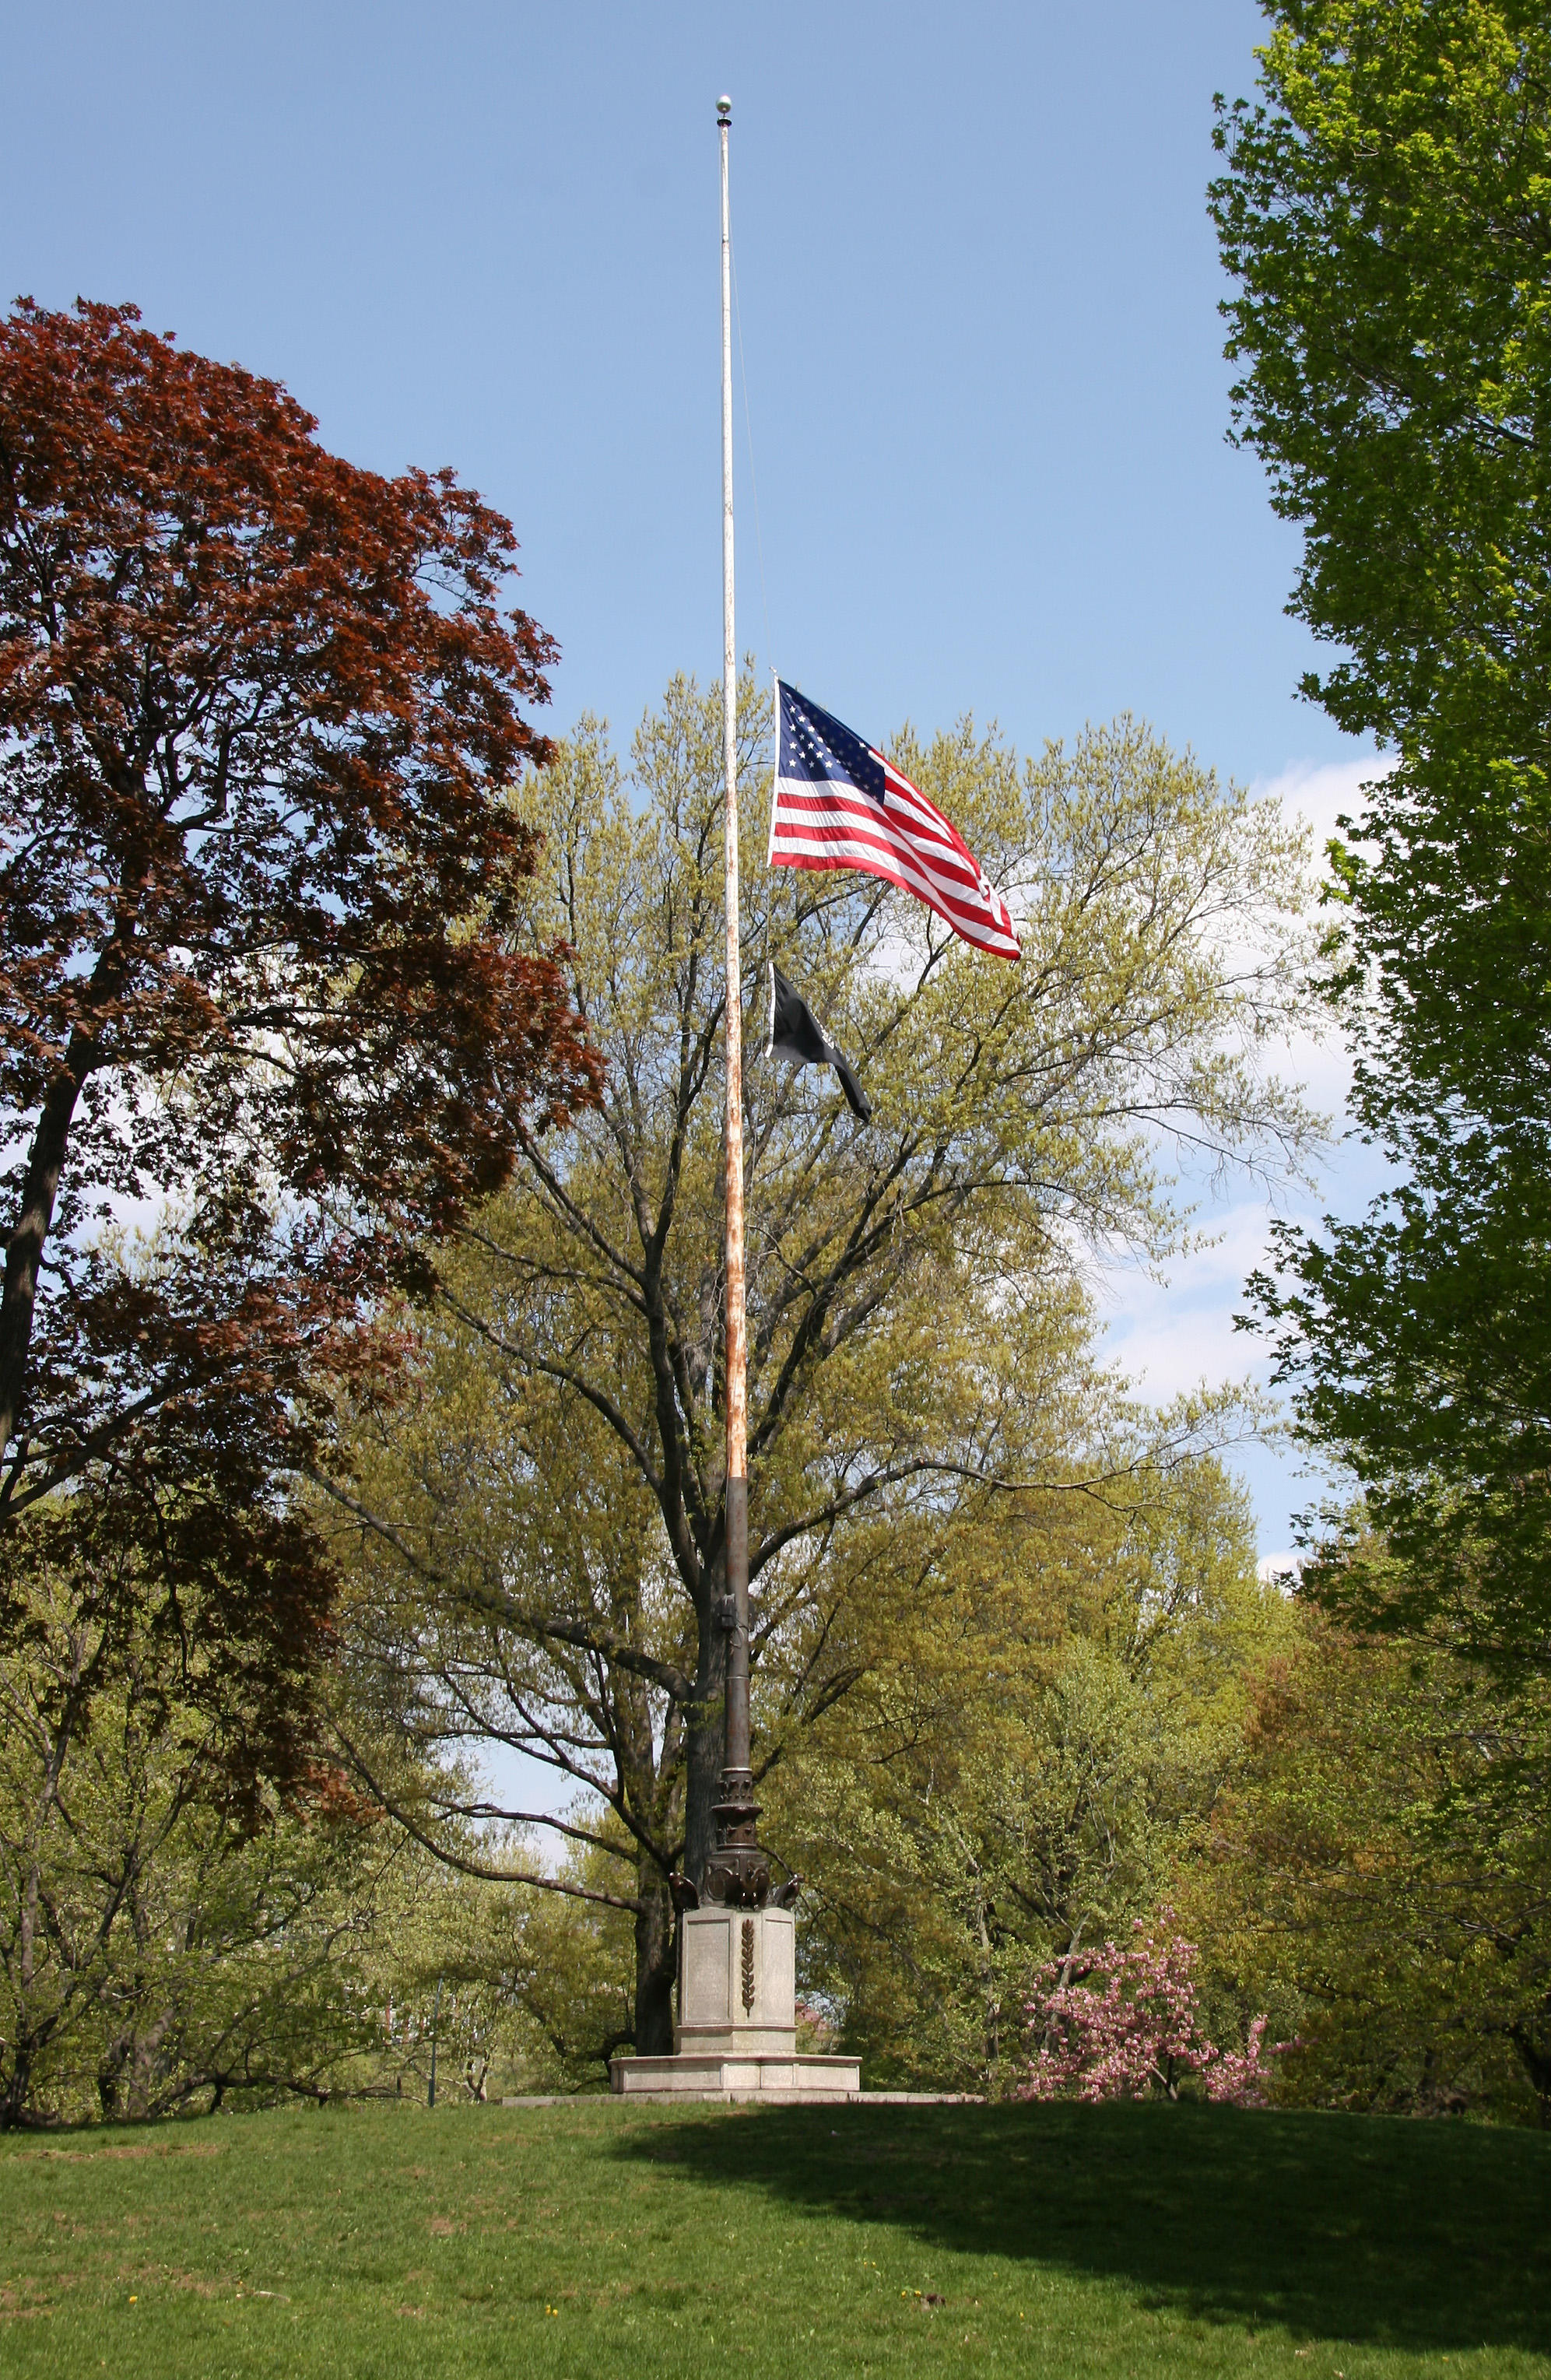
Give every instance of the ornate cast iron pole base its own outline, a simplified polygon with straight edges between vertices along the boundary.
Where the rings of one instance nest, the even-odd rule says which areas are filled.
[[[757,1910],[768,1907],[793,1910],[800,1895],[802,1878],[794,1874],[779,1884],[772,1884],[769,1856],[757,1841],[757,1828],[761,1807],[754,1801],[752,1776],[748,1770],[723,1770],[721,1782],[722,1799],[712,1807],[717,1825],[717,1842],[708,1859],[699,1890],[684,1875],[675,1873],[670,1880],[675,1906],[681,1912],[709,1905]]]
[[[760,1808],[754,1799],[752,1775],[747,1769],[726,1769],[721,1774],[721,1800],[713,1806],[717,1828],[717,1843],[706,1864],[702,1894],[707,1901],[753,1909],[762,1908],[770,1895],[769,1858],[758,1845],[757,1832]]]

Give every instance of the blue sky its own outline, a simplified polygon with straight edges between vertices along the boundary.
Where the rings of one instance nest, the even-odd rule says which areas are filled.
[[[151,326],[285,381],[337,449],[383,469],[448,463],[515,519],[523,546],[523,600],[561,641],[553,724],[595,709],[626,731],[675,668],[717,669],[720,636],[716,94],[733,94],[734,237],[759,533],[738,391],[740,639],[874,736],[975,711],[1028,747],[1127,707],[1235,778],[1279,785],[1323,826],[1353,793],[1366,756],[1294,694],[1311,643],[1284,612],[1298,540],[1271,516],[1258,463],[1228,446],[1219,272],[1205,209],[1213,91],[1249,91],[1260,16],[1249,0],[1110,0],[744,6],[463,5],[81,5],[61,0],[7,18],[7,137],[0,160],[0,285],[55,305],[82,295],[137,302]],[[1265,1240],[1264,1203],[1229,1196],[1212,1214],[1222,1241],[1164,1287],[1122,1275],[1107,1291],[1113,1347],[1157,1391],[1247,1366],[1229,1329],[1241,1281]],[[1304,1492],[1280,1456],[1249,1461],[1267,1552]],[[1350,1154],[1333,1164],[1325,1196],[1350,1209],[1368,1173]],[[1339,1055],[1303,1053],[1325,1099],[1339,1099]]]

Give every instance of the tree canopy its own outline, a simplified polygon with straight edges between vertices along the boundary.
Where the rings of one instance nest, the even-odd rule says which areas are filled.
[[[1228,169],[1211,187],[1210,205],[1236,294],[1226,303],[1235,431],[1267,464],[1274,506],[1305,533],[1291,607],[1341,657],[1303,683],[1342,725],[1390,747],[1398,765],[1369,787],[1361,836],[1377,856],[1349,846],[1339,859],[1352,962],[1377,971],[1385,1038],[1403,1082],[1512,1118],[1546,1090],[1545,808],[1551,695],[1551,584],[1546,576],[1551,414],[1551,30],[1540,7],[1517,0],[1270,0],[1271,36],[1260,54],[1263,104],[1220,107],[1216,138]]]
[[[1229,1763],[1202,1852],[1181,1880],[1184,1923],[1209,1948],[1215,1972],[1243,2004],[1271,2008],[1298,2047],[1285,2063],[1282,2088],[1295,2101],[1425,2114],[1480,2111],[1545,2123],[1551,2117],[1551,1941],[1547,1823],[1547,1689],[1543,1676],[1512,1680],[1424,1638],[1351,1633],[1305,1596],[1293,1601],[1280,1644],[1248,1682],[1247,1724]],[[1369,1571],[1395,1566],[1387,1548],[1354,1531],[1354,1544]]]
[[[539,830],[514,806],[513,785],[549,751],[524,710],[544,700],[551,643],[525,613],[500,609],[515,547],[510,525],[445,472],[382,478],[327,453],[309,417],[279,387],[144,331],[134,310],[81,303],[68,315],[20,302],[0,327],[0,1127],[9,1212],[0,1338],[0,1502],[13,1566],[22,1515],[61,1560],[65,1539],[134,1534],[219,1629],[223,1613],[265,1611],[279,1670],[314,1640],[327,1588],[310,1536],[272,1492],[275,1472],[301,1469],[330,1413],[327,1382],[392,1358],[373,1317],[388,1288],[428,1281],[433,1245],[505,1180],[519,1146],[591,1091],[595,1074],[556,962],[529,934],[525,905]],[[111,1236],[149,1207],[162,1232],[138,1263]]]
[[[1262,103],[1220,110],[1217,139],[1227,164],[1210,201],[1236,294],[1228,303],[1236,431],[1267,463],[1276,508],[1305,531],[1292,608],[1341,656],[1304,684],[1345,728],[1375,734],[1393,764],[1365,788],[1365,808],[1335,845],[1327,983],[1356,1041],[1355,1117],[1397,1163],[1399,1185],[1359,1223],[1281,1235],[1278,1278],[1256,1284],[1309,1434],[1357,1471],[1374,1520],[1404,1560],[1379,1573],[1353,1561],[1330,1573],[1370,1616],[1445,1613],[1479,1650],[1543,1662],[1551,1645],[1551,1389],[1545,1248],[1551,1233],[1551,35],[1543,8],[1505,0],[1278,0],[1262,58]]]
[[[878,1617],[932,1593],[957,1523],[985,1502],[1162,1466],[1200,1442],[1193,1415],[1151,1434],[1120,1415],[1113,1380],[1091,1359],[1084,1269],[1101,1251],[1159,1255],[1185,1228],[1168,1182],[1167,1152],[1273,1168],[1298,1161],[1313,1122],[1263,1062],[1299,998],[1303,850],[1277,818],[1126,720],[1026,763],[967,722],[925,746],[900,739],[901,764],[963,829],[1018,911],[1025,957],[1016,969],[976,958],[919,905],[874,880],[750,869],[744,905],[745,980],[762,1003],[768,962],[778,958],[864,1077],[874,1118],[860,1127],[829,1075],[757,1057],[745,1070],[750,1556],[757,1774],[858,1680]],[[358,1533],[346,1627],[361,1682],[377,1676],[429,1746],[508,1744],[601,1794],[637,1855],[613,1888],[638,1907],[643,2049],[666,2026],[672,1935],[666,1878],[681,1862],[693,1881],[709,1849],[722,1753],[723,1586],[721,721],[718,699],[680,679],[635,738],[628,778],[596,724],[562,749],[543,783],[548,839],[533,900],[540,931],[568,944],[571,995],[605,1067],[600,1102],[546,1138],[526,1135],[513,1184],[466,1226],[420,1326],[424,1369],[415,1401],[361,1414],[337,1500]],[[768,768],[769,702],[745,681],[739,709],[743,781]]]

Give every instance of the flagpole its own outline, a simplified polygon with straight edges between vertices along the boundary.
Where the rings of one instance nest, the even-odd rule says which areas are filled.
[[[745,1270],[736,718],[737,659],[735,643],[729,148],[731,101],[718,100],[721,212],[721,359],[724,820],[726,972],[725,1247],[726,1443],[724,1614],[729,1634],[726,1670],[724,1756],[717,1840],[706,1878],[713,1898],[758,1904],[768,1889],[768,1867],[758,1849],[750,1764]]]

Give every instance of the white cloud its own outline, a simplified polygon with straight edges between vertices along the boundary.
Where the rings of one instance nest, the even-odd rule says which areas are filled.
[[[1096,1285],[1106,1325],[1105,1349],[1147,1401],[1161,1404],[1184,1392],[1246,1383],[1272,1396],[1270,1343],[1257,1332],[1235,1330],[1234,1316],[1246,1311],[1245,1282],[1252,1272],[1270,1260],[1272,1208],[1262,1196],[1247,1196],[1199,1219],[1216,1232],[1211,1245],[1193,1249],[1159,1281],[1139,1269],[1116,1268]],[[1283,1567],[1294,1514],[1320,1504],[1339,1485],[1304,1451],[1275,1435],[1237,1448],[1225,1458],[1250,1491],[1265,1563]],[[1326,1201],[1350,1211],[1369,1193],[1347,1175],[1339,1155],[1321,1187]],[[1300,1201],[1301,1211],[1317,1217],[1319,1204]]]
[[[1213,1245],[1195,1248],[1158,1281],[1138,1268],[1120,1268],[1098,1285],[1101,1307],[1108,1307],[1107,1346],[1138,1387],[1152,1401],[1162,1402],[1206,1381],[1216,1387],[1230,1379],[1265,1378],[1268,1367],[1260,1343],[1233,1330],[1233,1315],[1242,1307],[1244,1281],[1266,1254],[1268,1219],[1265,1199],[1255,1196],[1203,1219],[1213,1232]]]
[[[1347,1137],[1351,1057],[1338,1028],[1322,1037],[1296,1035],[1272,1059],[1278,1074],[1302,1086],[1309,1101],[1329,1117],[1334,1135],[1312,1193],[1283,1194],[1273,1203],[1259,1187],[1204,1196],[1194,1223],[1204,1239],[1157,1280],[1140,1268],[1116,1267],[1097,1284],[1108,1349],[1143,1395],[1161,1403],[1188,1390],[1248,1381],[1264,1390],[1270,1386],[1271,1353],[1264,1337],[1234,1330],[1234,1316],[1246,1310],[1244,1285],[1251,1273],[1269,1263],[1271,1222],[1278,1212],[1313,1223],[1326,1210],[1351,1217],[1360,1213],[1387,1177],[1382,1160],[1358,1141]],[[1251,788],[1257,796],[1273,795],[1311,828],[1316,866],[1339,816],[1362,814],[1364,784],[1387,774],[1394,762],[1384,755],[1329,763],[1296,761]],[[1291,1513],[1311,1504],[1332,1484],[1297,1449],[1274,1443],[1245,1450],[1238,1463],[1257,1507],[1265,1574],[1283,1574],[1294,1559],[1285,1548]]]
[[[1293,760],[1273,777],[1255,781],[1250,790],[1258,798],[1276,797],[1289,812],[1301,816],[1312,830],[1316,862],[1322,862],[1325,844],[1336,832],[1339,816],[1360,817],[1365,806],[1363,786],[1387,775],[1395,764],[1392,755],[1373,755],[1363,758],[1328,763]]]

